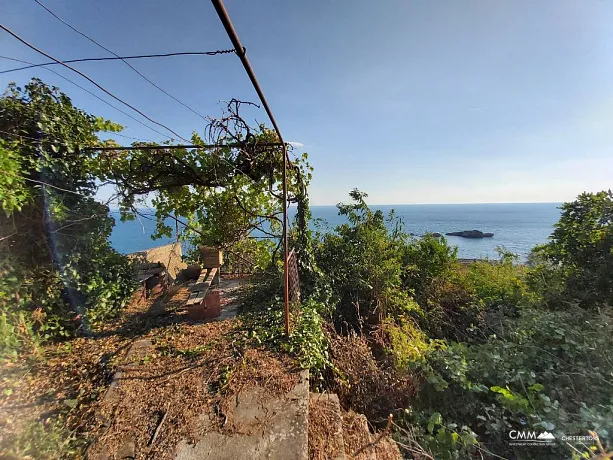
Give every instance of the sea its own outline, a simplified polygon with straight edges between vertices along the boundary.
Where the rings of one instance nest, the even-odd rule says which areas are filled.
[[[522,261],[526,260],[533,247],[547,242],[555,224],[560,216],[560,203],[508,203],[506,204],[462,204],[390,205],[370,206],[374,210],[380,210],[386,215],[392,210],[403,221],[405,232],[419,236],[429,232],[444,233],[467,230],[478,230],[495,234],[492,238],[472,239],[450,236],[446,237],[449,244],[458,248],[458,257],[469,259],[498,259],[497,247],[501,247],[518,255]],[[175,241],[175,237],[155,240],[150,239],[155,227],[155,221],[145,218],[127,222],[120,222],[118,212],[112,212],[117,222],[110,239],[112,244],[120,253],[129,253],[169,243]],[[313,220],[311,225],[314,230],[325,231],[333,231],[334,227],[345,222],[347,218],[338,215],[337,206],[311,206]],[[290,207],[289,213],[291,220],[296,209]],[[168,222],[169,226],[174,227],[174,223]]]

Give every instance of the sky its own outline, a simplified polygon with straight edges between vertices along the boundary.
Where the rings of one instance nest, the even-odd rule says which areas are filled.
[[[225,0],[227,8],[286,140],[303,144],[296,152],[307,151],[315,172],[309,191],[313,205],[326,205],[348,200],[348,192],[355,187],[369,194],[369,204],[505,202],[556,202],[572,200],[578,193],[612,188],[613,168],[613,2],[605,0],[452,0],[323,1]],[[199,0],[100,1],[40,0],[59,16],[120,55],[215,50],[232,46],[210,2]],[[236,55],[185,57],[131,61],[136,68],[161,87],[204,115],[220,116],[224,101],[234,98],[257,102],[257,97]],[[82,71],[153,118],[166,124],[185,137],[204,130],[205,121],[148,84],[121,62],[74,64]],[[0,22],[48,53],[62,60],[109,55],[71,30],[31,0],[0,0]],[[157,141],[166,139],[43,68],[0,75],[0,88],[12,81],[23,84],[35,76],[61,88],[82,109],[125,125],[125,135]],[[0,55],[35,62],[47,60],[0,30]],[[109,101],[113,101],[71,70],[53,66],[54,70]],[[263,109],[247,112],[251,119],[268,122]],[[17,67],[21,64],[0,59],[0,70]]]

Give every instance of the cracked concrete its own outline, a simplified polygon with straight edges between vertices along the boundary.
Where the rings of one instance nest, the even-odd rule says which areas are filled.
[[[301,372],[299,383],[288,393],[280,396],[268,394],[260,387],[255,387],[239,393],[234,399],[232,406],[228,412],[225,426],[222,431],[214,431],[206,414],[201,418],[202,428],[205,432],[195,444],[190,444],[185,440],[180,442],[177,447],[176,460],[216,459],[223,460],[250,460],[259,459],[282,460],[289,459],[304,460],[308,459],[308,402],[309,398],[308,371]]]

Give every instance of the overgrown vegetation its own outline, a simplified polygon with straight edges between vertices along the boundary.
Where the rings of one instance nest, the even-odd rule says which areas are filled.
[[[353,190],[351,205],[339,205],[339,213],[348,217],[348,223],[336,227],[333,233],[321,235],[315,244],[316,262],[327,276],[332,293],[331,317],[340,335],[359,333],[377,360],[343,374],[339,368],[350,369],[355,357],[332,360],[339,379],[345,379],[354,391],[350,393],[339,391],[345,403],[367,414],[372,421],[383,420],[387,412],[395,410],[400,420],[397,435],[406,447],[418,443],[437,458],[473,458],[476,454],[488,458],[569,458],[574,455],[590,455],[586,446],[561,443],[562,436],[588,436],[588,430],[596,431],[605,445],[613,432],[613,328],[610,304],[612,249],[611,192],[581,195],[576,202],[564,204],[562,216],[548,244],[538,248],[530,267],[517,263],[516,257],[501,250],[500,260],[476,262],[467,266],[460,265],[445,240],[428,236],[416,239],[403,233],[400,220],[371,211],[364,201],[365,194]],[[550,432],[560,440],[552,447],[514,447],[508,443],[510,430]],[[356,401],[365,384],[373,396],[384,392],[377,381],[399,382],[402,376],[409,377],[415,389],[413,398],[401,406],[405,394],[389,395],[383,400],[363,395]],[[395,401],[393,409],[386,402]]]
[[[0,354],[14,354],[22,347],[35,348],[40,341],[78,334],[88,334],[97,324],[117,314],[134,288],[131,278],[131,268],[126,258],[111,248],[108,240],[114,221],[109,215],[109,207],[93,199],[97,190],[96,169],[92,167],[93,153],[86,147],[104,144],[96,133],[120,131],[120,126],[75,108],[68,97],[56,88],[51,88],[36,79],[22,88],[12,84],[0,100],[0,165],[2,172],[0,183],[0,199],[3,211],[0,223]]]
[[[611,192],[581,195],[576,202],[563,205],[563,214],[548,244],[536,249],[528,265],[518,263],[517,257],[501,249],[499,259],[462,265],[444,239],[428,235],[418,238],[407,235],[393,213],[387,216],[368,208],[365,194],[354,189],[351,203],[337,206],[347,222],[326,233],[317,234],[310,242],[318,275],[316,293],[302,307],[301,315],[318,320],[302,322],[291,346],[282,335],[282,310],[278,278],[273,278],[252,305],[268,305],[257,313],[253,335],[304,358],[303,363],[315,370],[316,387],[338,393],[345,406],[366,414],[373,424],[382,423],[389,412],[396,414],[397,438],[415,458],[459,459],[468,458],[586,458],[599,449],[594,442],[561,442],[562,436],[588,436],[588,431],[596,432],[606,447],[613,431],[613,325],[609,303],[610,275],[605,271],[613,259],[611,247]],[[559,440],[553,445],[537,447],[512,446],[508,434],[513,430],[551,433]],[[319,330],[327,318],[331,323],[322,342]]]
[[[562,215],[547,244],[537,247],[526,265],[501,249],[499,259],[462,265],[444,238],[409,236],[393,212],[388,215],[369,209],[364,192],[352,190],[350,203],[337,205],[346,222],[326,233],[311,233],[306,189],[312,172],[305,155],[290,167],[290,201],[299,205],[290,240],[298,255],[302,302],[292,306],[292,336],[284,336],[280,246],[278,242],[281,149],[268,147],[279,139],[263,125],[252,131],[239,116],[240,102],[232,101],[227,114],[210,122],[207,140],[220,145],[213,153],[199,149],[169,150],[163,145],[135,144],[132,151],[96,151],[85,148],[116,143],[99,139],[98,133],[119,131],[122,127],[74,108],[67,96],[35,79],[23,89],[11,85],[0,101],[0,199],[3,213],[0,217],[0,355],[14,359],[20,350],[35,351],[46,340],[90,333],[96,326],[117,315],[133,288],[130,263],[107,243],[113,224],[107,206],[94,200],[100,181],[117,184],[124,218],[134,218],[145,195],[153,193],[159,236],[171,232],[164,220],[173,215],[183,222],[182,238],[193,245],[221,246],[237,265],[243,257],[258,274],[230,343],[240,355],[248,344],[291,355],[300,367],[310,369],[313,388],[337,392],[346,408],[364,413],[375,426],[394,413],[397,439],[413,458],[587,458],[601,446],[561,441],[563,436],[586,436],[590,430],[598,434],[606,450],[613,442],[613,193],[584,194],[562,207]],[[62,450],[68,456],[75,443],[63,426],[33,424],[13,445],[15,457]],[[553,446],[525,447],[510,444],[510,431],[550,432],[558,439]],[[193,360],[209,348],[180,349],[169,343],[164,352]],[[229,366],[218,381],[221,389],[232,378]],[[203,144],[205,140],[194,133],[193,144]]]

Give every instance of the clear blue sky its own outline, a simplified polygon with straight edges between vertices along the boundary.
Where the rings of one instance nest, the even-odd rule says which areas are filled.
[[[613,170],[613,2],[580,0],[438,1],[433,0],[337,1],[226,0],[226,5],[287,141],[302,142],[316,169],[310,192],[313,204],[333,204],[345,199],[353,186],[369,193],[372,204],[565,201],[585,190],[595,191],[612,187]],[[56,13],[119,54],[134,54],[210,50],[232,47],[209,1],[43,0]],[[257,100],[236,55],[209,57],[186,57],[131,62],[151,79],[204,114],[218,115],[222,107],[218,101],[234,98]],[[205,122],[140,79],[122,63],[78,63],[80,69],[146,113],[188,136],[193,129],[202,132]],[[46,51],[63,59],[104,56],[104,52],[63,25],[31,0],[0,1],[1,22]],[[34,75],[63,88],[81,108],[124,124],[126,135],[162,141],[159,136],[45,70],[0,75],[0,87],[12,80],[22,83]],[[0,31],[0,54],[37,62],[46,60]],[[99,94],[98,90],[79,77],[55,66],[55,70]],[[13,68],[16,64],[0,59],[0,69]],[[264,111],[252,114],[266,122]]]

